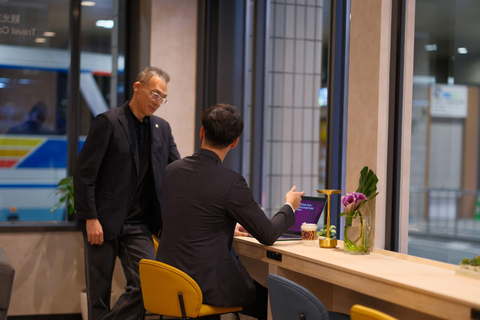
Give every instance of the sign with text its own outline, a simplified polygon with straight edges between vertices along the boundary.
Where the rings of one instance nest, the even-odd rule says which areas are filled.
[[[467,116],[467,105],[468,101],[467,92],[467,87],[459,85],[435,85],[431,87],[430,98],[431,103],[430,106],[430,113],[432,117],[464,118]]]
[[[32,2],[31,4],[23,3],[5,3],[0,6],[0,43],[5,44],[18,45],[33,44],[36,38],[42,37],[43,32],[47,31],[48,21],[48,6]]]

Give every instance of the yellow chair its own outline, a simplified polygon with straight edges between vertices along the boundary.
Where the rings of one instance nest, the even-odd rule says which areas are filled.
[[[234,313],[237,320],[240,320],[237,312],[242,310],[242,307],[222,307],[203,304],[203,295],[199,286],[192,278],[182,271],[176,268],[161,262],[147,259],[142,259],[139,266],[139,270],[144,306],[146,310],[152,313],[164,316],[187,318],[196,318],[211,315],[230,313]]]
[[[154,245],[155,253],[156,255],[157,251],[159,244],[159,240],[157,236],[156,238],[156,236],[152,234],[153,243]]]
[[[354,305],[353,305],[350,311],[350,316],[351,320],[398,320],[398,319],[375,309],[364,306],[358,304]]]

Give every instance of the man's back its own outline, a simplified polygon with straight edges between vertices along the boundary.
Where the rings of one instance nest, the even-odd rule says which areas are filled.
[[[214,152],[202,148],[196,154],[173,163],[167,167],[164,177],[162,192],[162,211],[163,229],[158,250],[157,260],[170,264],[184,271],[198,282],[204,294],[204,303],[223,306],[231,306],[246,305],[252,302],[255,297],[255,288],[252,280],[231,249],[236,221],[238,222],[260,241],[271,245],[294,221],[293,213],[280,212],[275,219],[269,220],[255,201],[251,192],[242,176],[223,166],[219,158]]]
[[[163,229],[158,249],[157,260],[170,264],[182,270],[194,278],[201,287],[204,297],[204,303],[223,306],[246,305],[254,300],[254,285],[246,270],[233,259],[230,252],[236,221],[229,216],[228,207],[233,199],[229,198],[229,189],[239,180],[237,174],[222,165],[215,153],[202,149],[199,153],[173,163],[166,169],[162,191],[162,211]],[[237,287],[236,292],[231,292],[231,287]],[[240,186],[233,186],[236,190]],[[252,197],[252,204],[255,205]]]

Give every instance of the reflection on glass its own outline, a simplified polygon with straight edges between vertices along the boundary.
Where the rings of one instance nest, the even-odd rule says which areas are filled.
[[[295,3],[272,1],[270,7],[270,19],[268,65],[268,87],[266,165],[265,209],[270,215],[276,212],[284,203],[284,195],[293,185],[311,195],[317,194],[315,190],[325,188],[326,110],[324,102],[326,86],[326,68],[329,15],[329,1],[310,1]]]
[[[0,28],[0,221],[52,221],[65,220],[66,216],[63,208],[51,213],[50,209],[57,200],[52,192],[60,179],[66,177],[66,140],[67,76],[70,60],[68,51],[69,43],[69,1],[38,1],[16,0],[1,3]],[[112,29],[95,26],[98,20],[113,21],[113,0],[99,2],[93,7],[82,7],[82,15],[81,89],[82,97],[81,134],[86,135],[92,117],[108,108],[110,93],[110,78],[112,70]],[[82,136],[78,145],[82,145],[84,139]]]
[[[480,171],[479,161],[480,51],[480,2],[472,0],[440,1],[416,0],[416,7],[412,129],[409,226],[409,240],[409,254],[456,264],[463,258],[476,256],[480,251],[480,203],[478,195]],[[453,244],[457,244],[454,250],[443,250]],[[437,249],[440,240],[442,250]]]

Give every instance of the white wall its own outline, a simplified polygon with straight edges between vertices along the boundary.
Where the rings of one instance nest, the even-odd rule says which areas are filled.
[[[199,133],[195,132],[195,122],[200,120],[195,118],[196,67],[197,31],[197,1],[187,0],[178,0],[174,1],[164,0],[152,0],[151,19],[150,65],[162,68],[170,75],[171,79],[168,85],[168,97],[169,103],[158,110],[155,115],[162,117],[170,123],[177,146],[182,157],[191,155],[194,151],[194,138]]]

